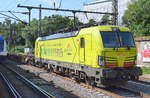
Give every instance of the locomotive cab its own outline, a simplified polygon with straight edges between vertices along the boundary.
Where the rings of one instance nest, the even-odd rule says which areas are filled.
[[[102,84],[111,85],[111,84],[114,85],[113,83],[115,83],[118,79],[118,84],[120,80],[120,84],[121,83],[125,82],[129,80],[138,80],[140,74],[141,76],[142,74],[142,72],[140,68],[138,67],[136,67],[136,59],[137,55],[136,46],[133,37],[132,33],[126,28],[112,27],[108,29],[110,30],[105,31],[101,30],[100,32],[101,42],[103,44],[103,48],[100,55],[102,56],[98,56],[98,64],[105,70],[102,70],[104,76],[102,76]]]
[[[103,53],[104,51],[105,66],[109,68],[110,66],[110,68],[117,67],[128,67],[135,66],[136,62],[136,48],[134,40],[131,32],[125,31],[121,31],[117,29],[118,30],[112,31],[104,31],[100,32],[102,37],[103,45],[104,49]]]

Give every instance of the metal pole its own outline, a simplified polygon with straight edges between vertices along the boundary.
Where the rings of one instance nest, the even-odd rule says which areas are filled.
[[[76,17],[75,16],[76,12],[73,12],[74,21],[73,25],[75,29],[76,27]]]
[[[117,25],[118,23],[118,0],[112,0],[112,10],[114,14],[112,17],[112,21],[114,25]]]
[[[39,8],[39,35],[37,36],[41,36],[42,32],[41,28],[41,24],[42,12],[41,7],[42,7],[40,3]]]
[[[29,25],[30,27],[31,15],[31,9],[33,9],[28,7],[27,9],[29,10]]]

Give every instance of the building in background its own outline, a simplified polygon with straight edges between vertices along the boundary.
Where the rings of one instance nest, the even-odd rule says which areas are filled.
[[[89,5],[87,5],[83,6],[82,10],[91,11],[106,12],[112,12],[112,4],[111,0],[110,1],[111,2],[100,3],[98,3],[98,2],[109,1],[109,0],[94,0],[94,1],[89,3]],[[121,25],[122,23],[122,17],[127,9],[128,4],[132,1],[130,0],[118,0],[118,25]],[[88,13],[88,14],[79,13],[78,15],[77,15],[80,21],[84,23],[87,23],[90,19],[94,19],[95,21],[100,22],[101,19],[103,15],[93,14]],[[96,2],[97,2],[97,4],[95,4]],[[93,5],[90,5],[91,4]]]

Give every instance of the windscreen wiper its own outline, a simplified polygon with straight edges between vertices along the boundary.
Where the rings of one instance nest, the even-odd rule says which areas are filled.
[[[130,50],[130,46],[126,45],[125,47],[128,49],[126,50]]]
[[[113,50],[117,50],[117,52],[119,47],[117,45],[119,44],[115,44],[114,48],[113,49]]]

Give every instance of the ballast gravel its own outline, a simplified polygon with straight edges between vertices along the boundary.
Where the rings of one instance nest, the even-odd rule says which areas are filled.
[[[37,75],[41,78],[49,82],[53,82],[55,85],[65,89],[66,90],[71,92],[76,95],[77,95],[82,98],[113,98],[109,96],[108,96],[96,91],[80,85],[74,82],[75,81],[64,80],[64,79],[60,77],[56,77],[58,76],[53,74],[48,73],[42,69],[26,65],[16,65],[19,67],[25,70],[30,70],[28,71]]]
[[[41,68],[39,68],[32,66],[21,64],[19,64],[15,62],[8,60],[7,59],[7,63],[14,65],[22,69],[30,72],[31,73],[36,74],[34,75],[38,76],[49,83],[53,85],[53,86],[48,86],[50,87],[43,85],[43,81],[42,80],[34,79],[29,79],[36,84],[40,85],[41,82],[42,86],[39,86],[42,88],[53,95],[57,98],[113,98],[109,96],[108,96],[97,91],[86,87],[81,85],[77,83],[72,80],[72,81],[64,79],[62,78],[64,77],[60,77],[55,74],[51,73],[49,73]],[[56,94],[56,91],[57,89],[57,92],[61,92],[61,96],[60,94]],[[54,85],[56,87],[53,87]],[[67,93],[72,93],[70,94]],[[63,89],[65,90],[62,90]],[[62,94],[63,93],[65,94]]]

